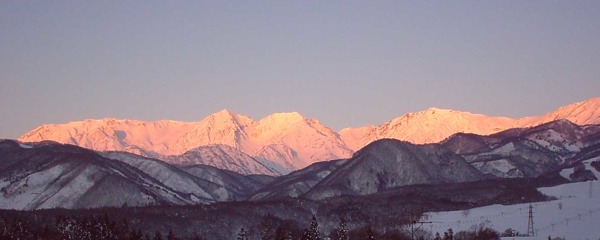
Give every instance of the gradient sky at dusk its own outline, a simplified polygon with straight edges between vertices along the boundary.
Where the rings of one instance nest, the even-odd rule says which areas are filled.
[[[148,120],[168,119],[195,122],[223,108],[258,119],[275,112],[297,111],[308,117],[316,118],[336,130],[370,124],[379,124],[408,112],[420,111],[432,106],[497,116],[519,117],[544,114],[558,107],[600,95],[600,1],[258,1],[16,1],[0,1],[0,138],[16,138],[41,124],[109,117]]]

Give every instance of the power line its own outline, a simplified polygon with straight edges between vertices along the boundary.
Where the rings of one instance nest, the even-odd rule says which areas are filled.
[[[528,219],[527,235],[530,237],[535,237],[534,227],[533,214],[533,207],[530,202],[529,208]]]

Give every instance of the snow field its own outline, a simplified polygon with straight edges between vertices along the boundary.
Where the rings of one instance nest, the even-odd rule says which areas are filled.
[[[557,200],[545,202],[532,203],[534,227],[536,237],[531,239],[545,239],[549,236],[556,237],[565,237],[569,239],[600,239],[600,181],[589,181],[559,185],[561,186],[537,189],[543,194],[556,197]],[[425,230],[442,233],[451,227],[455,233],[464,230],[468,230],[474,225],[478,225],[485,221],[490,221],[491,227],[502,233],[507,229],[511,228],[523,234],[527,233],[528,213],[528,203],[505,206],[500,204],[461,211],[439,212],[428,213],[427,221],[435,222],[429,226],[424,226]]]

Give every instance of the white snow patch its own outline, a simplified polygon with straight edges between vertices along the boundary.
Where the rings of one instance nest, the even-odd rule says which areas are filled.
[[[66,207],[69,208],[74,206],[76,200],[81,196],[87,192],[95,183],[94,176],[100,169],[95,166],[88,166],[79,173],[75,171],[68,173],[71,174],[77,174],[76,176],[57,192],[48,199],[44,201],[40,208]]]
[[[546,202],[532,203],[533,209],[534,226],[536,237],[530,239],[546,239],[550,236],[555,237],[567,237],[567,239],[598,239],[600,235],[599,227],[600,219],[600,182],[596,181],[583,182],[566,184],[554,187],[538,189],[544,194],[557,197],[558,200]],[[425,226],[425,230],[442,233],[451,227],[454,232],[469,230],[472,225],[477,225],[489,219],[493,228],[501,233],[510,227],[524,234],[527,233],[528,213],[528,204],[505,205],[494,205],[461,211],[439,212],[428,213],[428,220],[435,223]]]
[[[561,176],[566,179],[570,179],[570,177],[569,176],[574,173],[574,168],[568,168],[561,170],[560,173]]]
[[[222,187],[213,192],[218,196],[218,199],[216,200],[225,200],[229,198],[230,196],[230,194],[228,190]]]
[[[331,172],[332,171],[323,171],[321,172],[320,172],[316,175],[321,179],[322,179],[329,175]]]
[[[282,175],[288,174],[292,171],[291,170],[280,164],[268,159],[258,156],[254,156],[255,160],[265,166],[266,168],[271,169],[276,172],[281,174]]]
[[[18,209],[20,210],[27,209],[44,200],[40,198],[56,189],[49,189],[46,182],[50,179],[56,179],[64,173],[64,166],[58,165],[51,168],[38,172],[22,178],[12,184],[7,181],[0,182],[0,186],[5,189],[6,193],[0,194],[0,209]]]
[[[19,143],[19,145],[20,147],[25,149],[29,149],[33,148],[33,146],[21,143]]]
[[[515,147],[513,143],[511,142],[507,144],[506,144],[503,146],[498,148],[491,152],[493,153],[491,154],[495,154],[510,153],[514,151],[515,151]]]
[[[596,177],[596,178],[600,179],[600,172],[596,170],[592,165],[591,167],[591,163],[595,161],[600,161],[600,157],[595,157],[597,158],[594,158],[586,160],[583,162],[586,169],[591,170]]]
[[[516,148],[512,142],[510,142],[489,152],[481,153],[482,154],[468,156],[468,160],[470,160],[474,159],[478,156],[500,155],[505,156],[510,156],[512,152],[514,152]]]
[[[0,189],[5,187],[6,186],[7,186],[11,183],[5,179],[1,179],[3,180],[0,180]]]
[[[489,165],[494,169],[506,174],[507,173],[511,170],[515,168],[515,166],[506,159],[502,159],[498,160],[483,162],[478,162],[471,164],[480,170],[485,164]]]
[[[529,139],[548,149],[552,151],[557,152],[561,151],[563,147],[571,152],[579,152],[583,146],[578,142],[570,143],[572,142],[566,142],[563,136],[558,132],[554,130],[550,129],[550,130],[540,133],[530,137]]]

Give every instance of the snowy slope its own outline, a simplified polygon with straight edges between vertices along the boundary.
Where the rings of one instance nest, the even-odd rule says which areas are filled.
[[[541,116],[523,118],[518,120],[516,126],[526,127],[535,126],[545,123],[561,119],[565,119],[578,125],[595,124],[600,124],[600,97],[597,97],[558,108],[557,110],[548,113]]]
[[[599,225],[600,221],[600,181],[595,181],[565,184],[559,186],[539,189],[543,194],[556,197],[557,200],[546,202],[532,203],[534,220],[535,237],[530,239],[546,239],[550,236],[555,237],[566,237],[566,239],[600,239]],[[490,221],[491,227],[501,232],[509,228],[516,230],[521,233],[527,233],[528,213],[529,204],[518,204],[509,206],[497,205],[489,206],[462,211],[428,213],[426,219],[435,223],[426,225],[425,230],[442,233],[449,228],[453,229],[455,233],[462,230],[469,230],[472,225],[477,225],[485,221]],[[596,176],[600,177],[599,171],[595,171]]]
[[[537,146],[530,141],[516,141],[507,143],[491,150],[470,155],[465,156],[465,159],[471,164],[484,173],[494,175],[498,177],[536,177],[553,170],[559,167],[563,162],[559,156]]]
[[[249,200],[269,200],[288,197],[298,197],[305,193],[336,169],[343,164],[347,160],[335,160],[333,161],[328,161],[315,163],[305,168],[293,172],[287,175],[278,177],[270,184],[255,192]]]
[[[179,166],[185,171],[201,179],[222,186],[232,192],[237,194],[240,197],[237,199],[246,199],[256,191],[272,181],[274,177],[266,175],[244,175],[231,171],[221,169],[205,165],[191,165],[187,166]],[[262,181],[266,179],[268,181]]]
[[[255,124],[255,121],[246,116],[240,115],[226,110],[222,110],[207,117],[196,123],[194,123],[190,129],[186,129],[186,133],[174,142],[169,143],[178,151],[171,153],[172,155],[181,154],[200,146],[211,145],[226,145],[237,148],[245,152],[250,152],[257,147],[253,140],[247,132],[247,128]]]
[[[600,125],[590,125],[582,126],[576,125],[566,120],[558,120],[533,127],[512,129],[487,136],[481,136],[473,134],[456,134],[443,141],[442,144],[462,156],[471,164],[484,173],[500,177],[535,177],[558,169],[565,165],[569,165],[599,155],[600,148],[596,145],[600,140]]]
[[[552,201],[533,203],[534,226],[536,237],[530,239],[545,239],[549,236],[556,237],[566,237],[566,239],[596,239],[600,237],[598,229],[600,220],[600,181],[592,181],[572,183],[537,189],[544,194],[558,199]],[[508,206],[496,205],[460,211],[428,213],[424,219],[435,222],[427,227],[426,230],[442,233],[451,227],[455,232],[468,229],[473,225],[486,221],[490,221],[491,226],[501,232],[509,228],[516,230],[523,234],[527,233],[528,213],[529,204],[518,204]],[[590,165],[593,161],[600,163],[600,156],[583,161],[586,169],[592,172],[600,180],[600,171]],[[565,169],[563,175],[568,178],[569,173],[573,173],[573,169]]]
[[[580,125],[593,124],[600,124],[600,98],[592,98],[581,102],[565,106],[541,116],[529,117],[518,119],[513,119],[502,117],[492,117],[484,115],[445,109],[431,108],[421,112],[409,113],[377,126],[369,126],[343,129],[339,133],[344,142],[353,150],[357,150],[375,140],[385,138],[392,138],[417,143],[433,143],[441,141],[455,133],[473,133],[481,135],[486,135],[512,128],[530,127],[561,119],[565,119]]]
[[[353,152],[378,139],[390,138],[408,141],[414,143],[431,143],[438,142],[456,133],[490,134],[511,128],[534,126],[559,119],[566,119],[580,125],[589,124],[600,124],[600,98],[594,98],[563,107],[541,116],[513,119],[502,117],[491,117],[483,115],[444,109],[432,108],[416,113],[409,113],[380,125],[344,129],[336,133],[315,119],[306,118],[297,113],[276,113],[257,121],[245,116],[223,110],[196,122],[119,120],[111,119],[87,120],[62,124],[51,124],[43,125],[21,136],[19,140],[23,142],[36,142],[47,140],[70,144],[101,151],[124,151],[165,160],[164,156],[182,154],[202,146],[211,145],[227,145],[237,149],[257,160],[268,168],[283,173],[299,169],[315,162],[337,159],[349,158]],[[217,157],[213,163],[220,161],[227,162],[227,157],[221,160]]]
[[[254,174],[277,175],[281,175],[282,173],[267,166],[236,148],[226,145],[206,145],[188,151],[180,155],[164,156],[162,159],[172,164],[185,165],[193,165],[202,164],[236,172],[245,175]]]
[[[162,161],[148,158],[124,152],[104,152],[100,154],[107,158],[121,161],[130,165],[142,171],[157,180],[164,185],[176,191],[184,193],[189,193],[208,199],[213,199],[216,201],[227,201],[239,199],[241,198],[240,194],[233,189],[229,189],[223,184],[216,183],[191,174],[181,169]]]
[[[378,126],[374,127],[369,126],[357,129],[345,129],[340,131],[340,135],[345,142],[355,150],[364,146],[373,141],[379,139],[388,138],[397,139],[419,144],[422,143],[433,143],[441,141],[453,134],[458,132],[484,134],[491,134],[509,128],[513,125],[513,120],[508,118],[498,117],[490,117],[483,115],[444,109],[430,108],[424,111],[415,113],[409,113]]]
[[[335,132],[314,119],[308,119],[297,113],[279,113],[270,115],[257,122],[245,116],[223,110],[196,122],[159,121],[151,122],[109,119],[88,120],[63,124],[50,124],[41,126],[27,133],[18,139],[23,142],[36,142],[47,140],[71,144],[99,151],[124,151],[177,163],[186,162],[190,164],[200,163],[244,173],[277,175],[301,168],[315,162],[350,157],[352,152],[341,140]],[[215,150],[215,145],[229,146],[239,151]],[[189,158],[192,153],[199,151],[204,154],[198,154],[198,159]],[[197,149],[204,146],[211,146],[201,150]],[[253,159],[260,159],[260,164]],[[179,155],[183,157],[167,157]],[[235,165],[227,165],[235,161]]]
[[[207,203],[219,201],[234,201],[247,199],[252,193],[270,182],[272,177],[264,175],[245,176],[237,173],[208,166],[198,165],[178,167],[159,160],[124,152],[97,152],[71,145],[48,142],[24,144],[11,140],[1,140],[0,145],[0,209],[23,209],[27,210],[53,208],[88,208],[114,206],[141,206],[165,204],[172,205],[185,205]]]
[[[120,120],[108,118],[95,120],[90,119],[82,121],[65,123],[66,124],[51,124],[43,125],[25,134],[19,138],[19,141],[26,142],[37,142],[45,140],[49,140],[67,144],[71,144],[90,149],[104,151],[110,150],[115,151],[127,151],[138,154],[149,155],[144,152],[162,154],[179,153],[180,149],[173,149],[173,143],[183,135],[187,130],[193,126],[193,123],[164,120],[166,121],[160,121],[150,122],[134,120]]]
[[[321,199],[343,195],[367,195],[383,190],[401,186],[420,184],[452,183],[476,181],[481,180],[481,173],[471,166],[462,158],[439,144],[417,145],[393,139],[384,139],[372,143],[361,150],[307,192],[306,197],[313,199]]]
[[[316,162],[350,157],[352,152],[337,135],[334,131],[325,126],[315,119],[309,119],[304,117],[298,113],[294,112],[292,113],[281,113],[273,114],[259,121],[257,125],[252,129],[252,135],[266,147],[255,152],[255,156],[272,161],[290,171],[302,168]]]
[[[127,164],[102,157],[94,152],[74,146],[49,143],[26,145],[21,145],[13,141],[8,140],[0,142],[0,204],[0,208],[17,209],[66,208],[83,208],[127,205],[132,206],[140,206],[158,204],[189,204],[213,202],[213,198],[201,193],[183,193],[163,184],[158,180],[139,170]]]

